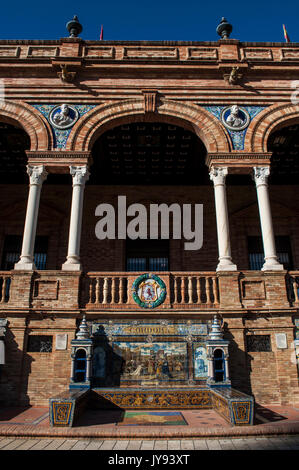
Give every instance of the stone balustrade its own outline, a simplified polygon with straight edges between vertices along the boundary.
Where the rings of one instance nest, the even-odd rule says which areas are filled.
[[[165,305],[178,306],[180,305],[185,307],[196,306],[215,308],[219,307],[219,296],[216,272],[194,273],[178,272],[172,273],[158,273],[159,277],[166,283],[168,294],[166,298]],[[139,272],[133,273],[97,273],[93,272],[87,274],[87,280],[89,287],[88,306],[107,306],[114,307],[126,305],[136,305],[131,295],[132,285],[134,281],[140,274]]]
[[[192,310],[199,312],[215,312],[268,309],[285,309],[290,310],[299,307],[299,272],[276,271],[227,271],[215,272],[161,272],[155,273],[164,282],[166,289],[166,296],[164,301],[152,310],[157,311],[167,310],[185,312]],[[132,293],[133,282],[143,273],[137,272],[76,272],[59,270],[47,271],[13,271],[0,272],[0,304],[5,311],[6,307],[19,309],[30,308],[38,310],[42,309],[62,311],[77,309],[86,309],[86,311],[134,311],[141,310],[144,314],[145,310],[135,303]]]

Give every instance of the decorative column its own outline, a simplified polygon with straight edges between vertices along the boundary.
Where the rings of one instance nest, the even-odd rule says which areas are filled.
[[[268,187],[268,177],[270,173],[269,167],[253,167],[254,172],[253,176],[256,186],[257,195],[263,243],[265,260],[262,271],[280,271],[284,269],[283,265],[279,263],[276,252],[274,233],[272,219],[271,210]]]
[[[223,332],[220,321],[215,314],[211,325],[208,339],[206,343],[207,350],[208,366],[208,373],[207,384],[211,387],[220,387],[218,386],[230,387],[231,383],[229,373],[228,361],[229,355],[228,349],[229,345],[229,341],[223,339]],[[223,357],[224,375],[223,380],[217,382],[216,376],[215,363],[214,359],[215,357],[215,351],[221,350]]]
[[[216,217],[218,241],[219,261],[216,271],[237,271],[237,266],[232,262],[231,251],[228,216],[226,192],[225,179],[228,172],[227,167],[212,167],[210,174],[210,178],[214,184],[215,205],[216,211]]]
[[[71,375],[69,388],[90,388],[92,378],[91,374],[91,370],[93,354],[93,341],[90,336],[89,328],[87,324],[85,314],[79,326],[79,330],[76,334],[76,339],[71,341],[72,349],[71,357],[72,361],[71,368]],[[85,380],[83,381],[76,379],[76,362],[77,356],[79,351],[83,352],[82,358],[85,359],[82,363],[85,362],[84,370],[85,368]],[[83,367],[81,365],[80,369]]]
[[[14,266],[14,270],[35,270],[36,268],[34,262],[34,248],[36,235],[36,231],[39,208],[40,197],[42,185],[48,174],[43,165],[39,166],[32,166],[28,165],[27,170],[30,180],[30,184],[24,230],[22,248],[20,259]]]
[[[70,166],[70,172],[73,178],[73,185],[72,200],[69,235],[68,250],[67,260],[62,266],[62,270],[71,271],[77,271],[81,270],[80,255],[80,247],[82,223],[83,203],[85,183],[88,179],[90,174],[86,165],[82,166]]]

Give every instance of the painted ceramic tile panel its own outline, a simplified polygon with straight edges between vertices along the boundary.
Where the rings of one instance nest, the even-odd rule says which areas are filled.
[[[203,344],[194,343],[196,344],[193,344],[193,352],[194,374],[194,378],[197,379],[202,379],[207,377],[208,373],[208,366],[207,357],[206,346]]]
[[[149,343],[139,342],[114,342],[113,347],[114,353],[121,357],[123,360],[121,380],[126,381],[140,381],[146,385],[151,382],[186,380],[188,379],[187,364],[187,347],[186,343],[174,342]]]
[[[92,327],[92,334],[96,335],[117,336],[146,336],[150,335],[152,336],[177,335],[181,336],[198,335],[202,335],[204,336],[208,334],[208,328],[207,324],[197,322],[187,323],[176,323],[168,321],[153,322],[135,321],[128,322],[126,321],[120,322],[122,321],[115,322],[103,321],[100,323],[93,322]]]

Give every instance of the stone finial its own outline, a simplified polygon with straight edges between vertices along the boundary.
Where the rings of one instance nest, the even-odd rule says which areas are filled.
[[[230,34],[231,34],[233,28],[231,24],[223,17],[219,25],[217,26],[216,31],[219,36],[221,36],[222,39],[228,39]]]
[[[88,326],[86,322],[86,318],[85,315],[84,315],[79,327],[79,330],[76,335],[76,339],[80,340],[89,339],[90,337],[89,327]]]
[[[218,320],[217,315],[215,315],[211,326],[211,330],[209,336],[210,339],[213,340],[219,340],[223,339],[223,332],[221,327],[221,323],[219,319]]]
[[[69,37],[73,38],[76,37],[82,32],[83,28],[81,24],[80,24],[77,16],[75,15],[72,20],[67,23],[66,26],[66,27],[69,32]]]

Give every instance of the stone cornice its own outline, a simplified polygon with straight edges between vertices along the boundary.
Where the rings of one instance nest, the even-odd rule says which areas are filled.
[[[233,39],[214,41],[86,41],[80,38],[62,38],[58,40],[0,40],[0,63],[10,62],[25,63],[48,62],[57,61],[84,60],[89,64],[93,62],[116,63],[140,63],[144,61],[186,64],[223,64],[234,63],[245,68],[247,63],[253,65],[280,66],[285,67],[292,64],[299,64],[299,43],[243,42]]]
[[[153,40],[97,40],[85,40],[81,38],[71,38],[67,37],[65,38],[44,40],[40,39],[0,39],[0,45],[14,45],[18,44],[23,45],[59,45],[64,42],[67,43],[80,43],[88,45],[101,45],[106,46],[111,44],[114,45],[132,45],[143,46],[152,45],[159,46],[180,45],[184,46],[188,45],[203,46],[220,46],[221,44],[228,45],[237,45],[243,47],[277,47],[292,48],[296,47],[299,48],[299,42],[256,42],[240,41],[236,39],[232,39],[211,41],[190,41],[160,40],[155,41]]]
[[[75,151],[77,152],[69,151],[61,151],[57,150],[59,151],[27,151],[26,152],[28,159],[54,159],[52,158],[59,159],[76,159],[89,158],[91,154],[91,152],[87,151]]]
[[[269,165],[271,158],[272,154],[271,152],[261,153],[236,152],[234,153],[208,154],[206,157],[206,165],[210,168],[213,166],[223,166],[227,167],[231,170],[241,169],[247,173],[246,169],[251,171],[254,166],[260,166]]]
[[[217,160],[221,159],[234,159],[238,160],[238,159],[242,160],[247,159],[260,159],[271,158],[272,152],[261,153],[255,152],[257,153],[252,153],[246,152],[246,153],[239,152],[237,153],[230,153],[224,154],[226,153],[216,154],[211,154],[211,153],[207,155],[206,159],[212,158]]]
[[[87,151],[76,151],[78,152],[70,151],[48,151],[40,152],[26,151],[28,159],[28,164],[33,165],[44,165],[49,172],[58,172],[69,173],[69,167],[73,165],[78,166],[83,165],[87,165],[91,163],[91,152]]]

